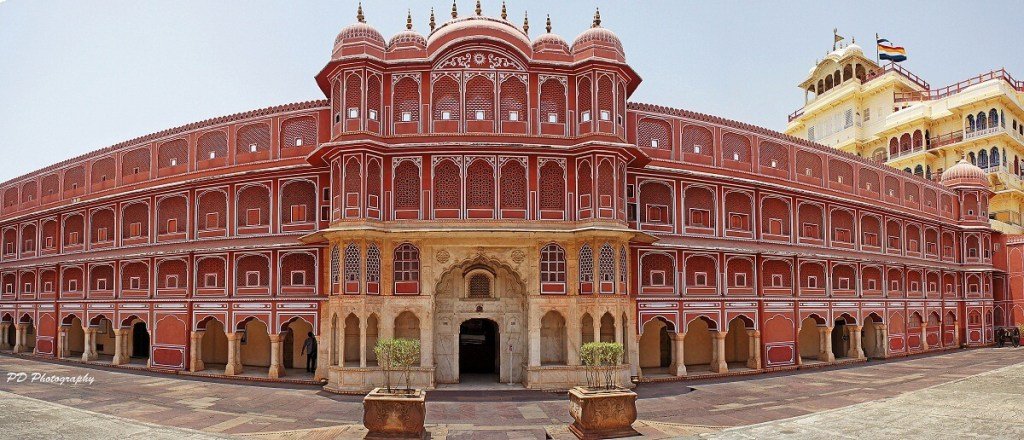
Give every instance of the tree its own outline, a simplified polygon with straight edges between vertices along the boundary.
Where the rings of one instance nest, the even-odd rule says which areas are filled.
[[[591,342],[583,345],[580,350],[580,361],[586,367],[587,387],[601,389],[612,389],[617,387],[615,367],[620,365],[624,351],[622,343],[604,342]]]
[[[388,393],[393,393],[391,377],[393,371],[398,371],[405,374],[405,393],[411,392],[411,367],[420,359],[420,341],[404,338],[388,338],[378,340],[374,348],[379,364],[384,372],[385,378],[385,388]]]

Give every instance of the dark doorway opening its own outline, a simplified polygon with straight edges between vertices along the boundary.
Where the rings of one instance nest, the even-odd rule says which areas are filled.
[[[459,347],[459,366],[460,376],[469,374],[490,375],[496,375],[500,370],[500,355],[498,347],[498,328],[496,322],[486,319],[472,319],[465,322],[460,326]]]
[[[838,359],[846,356],[845,343],[848,338],[845,329],[845,320],[837,320],[835,323],[831,333],[832,351],[835,358]]]
[[[660,367],[665,368],[670,367],[672,360],[672,343],[667,326],[663,326],[660,330],[659,340],[660,342]]]
[[[283,365],[285,369],[295,368],[294,363],[294,332],[289,328],[285,333],[283,343],[284,343],[283,350]]]
[[[16,328],[15,324],[11,323],[8,327],[7,335],[4,335],[7,339],[8,346],[13,348],[16,343]]]
[[[150,353],[150,338],[145,323],[141,322],[136,322],[132,328],[132,357],[139,358],[148,358]]]

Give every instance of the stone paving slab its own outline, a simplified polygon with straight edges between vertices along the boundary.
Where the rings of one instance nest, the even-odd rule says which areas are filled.
[[[126,418],[134,422],[202,431],[215,436],[238,435],[265,438],[361,438],[362,397],[330,394],[314,386],[232,382],[211,379],[89,367],[0,355],[0,390],[87,411]],[[640,418],[636,428],[648,438],[692,438],[727,428],[768,422],[896,396],[1018,363],[1024,358],[1023,349],[976,349],[880,362],[873,361],[839,368],[798,371],[750,377],[642,384],[637,389]],[[428,392],[427,419],[433,438],[561,438],[571,420],[564,394],[514,390],[455,390]],[[68,376],[88,374],[95,378],[94,384],[62,385],[5,382],[6,372],[37,372]]]
[[[803,416],[732,429],[701,437],[725,440],[742,440],[768,438],[807,440],[844,438],[899,439],[971,438],[976,439],[1024,439],[1024,362],[885,399],[862,403]]]

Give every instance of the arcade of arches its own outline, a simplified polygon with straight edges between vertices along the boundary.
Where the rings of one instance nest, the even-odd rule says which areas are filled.
[[[260,376],[264,371],[269,378],[279,378],[291,375],[303,375],[306,359],[301,349],[308,333],[313,332],[313,326],[304,319],[296,318],[289,320],[276,329],[257,317],[246,317],[228,329],[217,317],[207,317],[198,324],[198,330],[191,332],[190,372],[200,372],[205,370],[222,371],[224,375],[239,375],[243,374]]]
[[[578,356],[580,345],[592,341],[624,342],[631,360],[639,354],[630,329],[636,309],[622,288],[612,287],[614,293],[601,295],[579,295],[566,280],[581,276],[577,260],[561,257],[558,277],[534,257],[556,242],[560,253],[571,254],[608,244],[607,248],[619,249],[633,234],[615,231],[596,237],[581,237],[575,234],[547,233],[524,243],[523,237],[535,234],[449,232],[443,235],[428,234],[406,238],[418,251],[417,275],[422,289],[419,295],[386,294],[399,284],[391,269],[399,264],[390,254],[380,260],[380,284],[385,294],[352,294],[332,295],[323,307],[321,334],[326,366],[327,390],[364,390],[380,384],[383,378],[372,349],[378,339],[396,337],[416,339],[421,342],[421,360],[412,370],[412,382],[418,386],[431,387],[468,380],[519,383],[531,389],[564,389],[586,381]],[[389,236],[355,232],[336,238],[344,249],[351,242],[362,248],[392,249],[402,243]],[[543,280],[569,285],[567,294],[548,295],[538,292]],[[626,364],[616,372],[621,383],[629,385],[630,367]],[[604,279],[617,286],[614,273]],[[368,276],[364,271],[353,278],[359,280]]]

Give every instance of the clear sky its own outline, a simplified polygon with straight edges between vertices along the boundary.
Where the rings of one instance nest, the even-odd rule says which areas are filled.
[[[312,78],[328,60],[335,35],[342,27],[355,21],[355,0],[153,1],[101,0],[0,0],[0,181],[137,136],[212,117],[291,102],[324,98]],[[570,42],[590,24],[595,6],[601,7],[603,25],[620,35],[629,62],[644,80],[631,99],[714,114],[778,130],[784,129],[787,115],[803,104],[803,93],[795,86],[831,47],[833,26],[846,38],[854,37],[871,56],[875,32],[908,49],[909,60],[903,64],[937,88],[1002,66],[1024,80],[1024,43],[1019,35],[1021,2],[995,0],[983,2],[937,1],[609,1],[507,0],[510,17],[519,24],[525,9],[529,12],[532,38],[543,32],[545,14],[551,15],[555,32]],[[364,3],[367,22],[377,27],[387,39],[404,27],[406,8],[412,8],[415,29],[425,33],[431,5],[441,21],[451,16],[449,0],[366,1]],[[498,16],[501,0],[483,1],[484,14]],[[473,14],[474,0],[458,0],[460,14]]]

